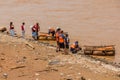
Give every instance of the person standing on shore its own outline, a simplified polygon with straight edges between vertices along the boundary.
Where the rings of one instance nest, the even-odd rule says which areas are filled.
[[[70,41],[69,36],[68,34],[65,34],[65,48],[68,49],[69,49],[69,45]]]
[[[65,35],[65,39],[64,44],[65,45],[64,54],[67,54],[65,55],[69,54],[69,45],[70,41],[68,33],[63,34]]]
[[[32,36],[35,41],[37,39],[35,26],[32,26],[31,28],[32,32]]]
[[[63,31],[60,31],[59,38],[58,37],[59,45],[59,50],[60,52],[62,48],[64,52],[65,48],[65,37]]]
[[[56,31],[55,35],[57,47],[56,48],[56,52],[60,51],[59,41],[59,37],[61,29],[59,27]]]
[[[15,35],[13,22],[10,22],[10,35],[13,36]]]
[[[39,23],[36,23],[33,27],[35,28],[36,36],[37,41],[39,38],[39,34],[40,28]]]
[[[25,36],[25,22],[23,22],[21,26],[22,36],[23,39]]]

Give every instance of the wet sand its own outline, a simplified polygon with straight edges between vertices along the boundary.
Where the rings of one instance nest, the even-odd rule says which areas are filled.
[[[47,0],[9,0],[11,1],[6,0],[2,1],[2,0],[0,2],[1,11],[0,9],[0,22],[1,26],[9,26],[9,22],[12,21],[13,21],[15,26],[16,32],[20,34],[20,26],[23,21],[26,22],[26,33],[27,35],[31,35],[29,26],[35,24],[33,23],[39,22],[41,27],[41,31],[43,32],[43,31],[47,32],[48,27],[51,26],[57,27],[58,26],[65,30],[65,31],[69,32],[71,39],[71,43],[75,40],[79,40],[79,41],[82,46],[85,45],[116,45],[116,50],[117,54],[116,59],[115,61],[120,62],[120,53],[119,55],[120,49],[119,50],[120,44],[120,40],[119,36],[120,32],[120,22],[119,24],[120,16],[120,4],[119,6],[120,1],[118,0],[68,0],[51,0],[53,1]]]

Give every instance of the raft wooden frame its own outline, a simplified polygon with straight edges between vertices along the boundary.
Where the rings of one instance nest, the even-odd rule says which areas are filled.
[[[114,56],[115,54],[115,45],[109,45],[105,46],[107,45],[103,46],[89,46],[85,45],[84,48],[84,54],[87,55],[94,55],[94,52],[97,51],[101,51],[101,53],[96,54],[98,55],[102,55],[107,56],[105,55]]]
[[[49,33],[42,32],[38,33],[40,34],[39,37],[40,40],[55,40],[55,36],[54,38],[53,36],[48,34]]]

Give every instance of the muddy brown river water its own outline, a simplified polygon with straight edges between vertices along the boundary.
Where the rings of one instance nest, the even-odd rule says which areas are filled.
[[[79,41],[81,46],[86,45],[116,45],[116,53],[115,60],[113,61],[120,62],[120,48],[119,50],[120,44],[120,40],[119,36],[120,32],[120,4],[120,0],[8,0],[0,0],[0,26],[9,26],[9,22],[12,21],[14,22],[16,32],[20,34],[20,26],[23,21],[26,22],[26,33],[27,35],[31,35],[30,29],[30,25],[32,25],[39,21],[41,28],[42,33],[43,32],[47,32],[48,27],[50,26],[57,27],[57,26],[61,27],[64,31],[69,32],[71,40],[71,44],[74,40],[78,40]]]

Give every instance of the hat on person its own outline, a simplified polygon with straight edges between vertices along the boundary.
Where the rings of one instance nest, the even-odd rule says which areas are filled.
[[[57,30],[62,28],[59,27],[56,28]]]

